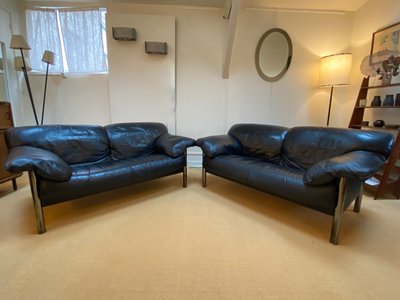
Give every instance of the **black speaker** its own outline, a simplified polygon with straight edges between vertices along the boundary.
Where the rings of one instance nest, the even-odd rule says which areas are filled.
[[[113,27],[112,29],[113,37],[115,40],[130,41],[136,41],[136,32],[135,28],[121,27]]]
[[[168,52],[168,46],[166,42],[147,42],[146,40],[145,45],[145,52],[149,54],[159,54],[166,55]]]

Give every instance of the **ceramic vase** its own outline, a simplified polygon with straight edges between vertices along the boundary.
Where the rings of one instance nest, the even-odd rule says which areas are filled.
[[[375,127],[383,127],[385,124],[386,123],[382,120],[376,120],[376,122],[375,120],[373,124],[374,126]]]
[[[393,106],[394,104],[394,95],[386,95],[386,97],[384,101],[383,102],[383,106]]]

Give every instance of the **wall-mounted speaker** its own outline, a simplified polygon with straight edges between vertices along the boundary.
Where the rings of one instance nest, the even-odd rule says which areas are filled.
[[[115,40],[128,41],[136,41],[136,32],[135,28],[121,27],[113,27],[112,29],[113,37]]]
[[[168,52],[168,47],[167,42],[145,42],[145,52],[149,54],[161,54],[166,55]]]

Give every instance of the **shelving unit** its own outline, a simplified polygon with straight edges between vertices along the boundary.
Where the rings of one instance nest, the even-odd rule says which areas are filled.
[[[349,124],[349,128],[358,129],[370,129],[388,131],[393,133],[396,137],[395,143],[392,149],[391,155],[381,170],[377,172],[371,180],[366,182],[365,186],[371,190],[374,194],[374,199],[380,198],[389,193],[398,199],[400,198],[400,128],[392,128],[378,127],[363,125],[362,122],[364,117],[365,109],[384,110],[390,109],[398,111],[400,121],[400,106],[360,106],[360,99],[367,99],[368,89],[377,89],[392,88],[398,86],[400,87],[400,83],[377,86],[369,86],[369,76],[363,79],[360,89],[353,111],[351,119]]]
[[[10,180],[12,181],[13,189],[16,190],[17,186],[16,178],[22,175],[20,172],[16,173],[11,173],[5,170],[3,166],[4,162],[7,158],[8,152],[7,146],[5,140],[5,132],[7,128],[13,127],[14,126],[12,115],[11,106],[10,102],[0,101],[0,183],[6,182]]]

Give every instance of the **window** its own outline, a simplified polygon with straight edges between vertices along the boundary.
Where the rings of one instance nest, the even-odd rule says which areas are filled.
[[[108,71],[107,53],[105,27],[105,9],[97,8],[73,8],[51,9],[34,8],[26,10],[26,29],[28,42],[32,48],[30,52],[31,68],[38,71],[46,71],[46,64],[41,61],[44,50],[49,50],[55,53],[55,65],[50,65],[49,72],[56,73],[87,73],[104,72]]]

